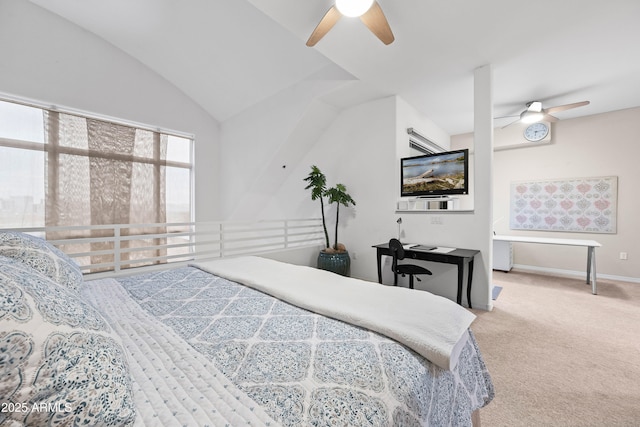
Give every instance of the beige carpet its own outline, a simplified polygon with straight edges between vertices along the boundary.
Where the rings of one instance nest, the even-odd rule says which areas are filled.
[[[492,312],[472,310],[478,316],[472,327],[495,385],[496,397],[480,414],[483,427],[508,426],[640,426],[640,284],[598,280],[598,295],[592,295],[590,286],[578,278],[565,278],[515,271],[507,273],[494,272],[493,283],[503,287]]]

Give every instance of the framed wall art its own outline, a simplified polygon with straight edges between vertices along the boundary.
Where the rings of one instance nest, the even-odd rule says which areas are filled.
[[[617,176],[598,177],[521,181],[511,183],[510,210],[510,228],[516,230],[528,230],[597,233],[616,233],[617,183]]]

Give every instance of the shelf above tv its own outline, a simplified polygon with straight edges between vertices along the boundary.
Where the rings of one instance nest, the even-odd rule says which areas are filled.
[[[436,211],[451,210],[456,211],[459,207],[459,199],[454,197],[442,196],[442,197],[406,199],[397,201],[396,206],[396,212],[407,212]]]

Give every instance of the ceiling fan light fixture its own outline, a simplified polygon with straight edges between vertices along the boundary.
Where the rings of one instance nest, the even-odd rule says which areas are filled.
[[[544,114],[541,112],[526,110],[521,113],[520,117],[520,121],[523,123],[534,123],[540,121],[544,118]]]
[[[336,0],[335,6],[342,15],[349,17],[358,17],[362,15],[370,9],[374,1],[375,0]]]

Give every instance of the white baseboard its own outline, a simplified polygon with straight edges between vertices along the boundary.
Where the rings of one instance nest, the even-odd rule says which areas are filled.
[[[492,311],[493,309],[493,304],[485,305],[487,304],[479,304],[473,303],[473,307],[474,311],[476,309],[487,311]],[[467,308],[469,307],[465,306],[463,307]]]
[[[513,267],[521,270],[539,272],[552,274],[561,276],[580,277],[586,278],[586,271],[578,271],[550,268],[520,264],[514,264]],[[596,272],[598,278],[634,283],[640,283],[640,278],[604,274]]]

